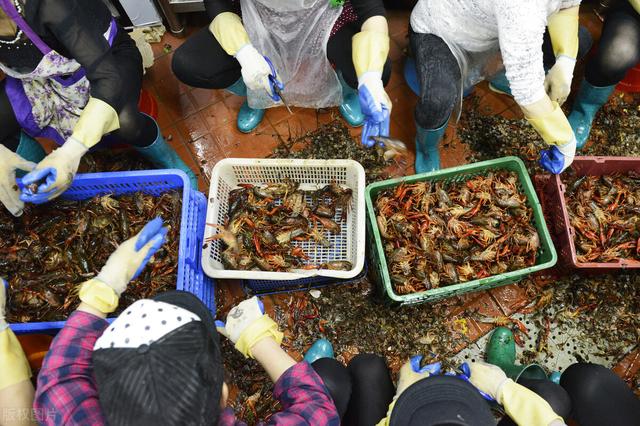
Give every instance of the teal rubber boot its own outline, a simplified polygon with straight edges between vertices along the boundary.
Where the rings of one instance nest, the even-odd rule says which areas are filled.
[[[416,151],[415,170],[416,174],[434,171],[440,169],[440,161],[439,144],[446,130],[448,123],[448,119],[440,128],[429,130],[423,128],[416,124]]]
[[[265,111],[264,109],[254,109],[249,106],[247,101],[245,99],[238,113],[237,120],[237,127],[240,132],[248,133],[255,129],[260,124],[264,117]],[[226,88],[226,90],[238,96],[245,97],[247,96],[247,88],[241,76],[233,85]]]
[[[359,98],[358,91],[349,86],[344,79],[341,72],[338,72],[337,75],[342,88],[343,101],[339,108],[340,113],[345,120],[350,126],[357,127],[362,126],[364,122],[364,114],[362,113]]]
[[[606,103],[615,88],[615,85],[603,87],[597,87],[592,85],[585,80],[583,80],[579,91],[573,105],[573,110],[567,118],[574,132],[577,142],[577,149],[582,148],[587,142],[595,115],[600,108]]]
[[[303,359],[310,364],[318,359],[323,358],[334,358],[334,351],[332,345],[328,340],[324,339],[318,339],[309,349],[305,355]]]
[[[507,376],[517,382],[519,378],[536,379],[547,379],[545,371],[538,364],[520,365],[516,364],[516,350],[513,332],[507,328],[503,327],[497,327],[494,331],[489,341],[485,356],[486,361],[501,368]]]
[[[504,94],[509,96],[513,96],[511,91],[509,82],[506,76],[506,72],[502,71],[495,76],[489,83],[489,89],[497,93]]]
[[[43,160],[46,156],[46,152],[38,142],[25,133],[26,132],[21,131],[20,140],[18,146],[16,150],[16,154],[28,161],[34,162],[36,164]],[[20,170],[16,170],[16,176],[20,178],[24,177],[27,172]]]
[[[166,142],[156,122],[156,124],[158,131],[156,139],[152,144],[146,147],[136,147],[137,151],[159,168],[166,169],[178,169],[184,171],[187,175],[191,183],[191,189],[198,190],[198,180],[195,174],[184,162],[173,148],[168,144]]]

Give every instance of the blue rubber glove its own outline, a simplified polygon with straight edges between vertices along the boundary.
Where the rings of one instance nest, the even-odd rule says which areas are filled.
[[[126,289],[127,284],[132,280],[138,277],[151,258],[161,247],[165,241],[168,230],[163,224],[162,219],[158,217],[149,222],[137,235],[121,244],[109,258],[107,262],[98,275],[96,279],[103,282],[113,289],[120,296]]]
[[[364,125],[361,137],[362,144],[368,147],[371,147],[376,143],[370,138],[378,136],[389,136],[390,116],[392,104],[384,89],[380,72],[368,72],[359,77],[359,98],[362,112],[365,117]]]
[[[62,194],[71,185],[78,168],[81,159],[88,149],[81,143],[73,138],[69,138],[64,145],[56,149],[38,164],[34,170],[23,177],[22,182],[24,186],[20,198],[23,202],[27,202],[37,204],[48,202]],[[38,190],[34,193],[29,187],[34,184],[38,184]]]
[[[540,166],[547,171],[554,174],[560,174],[571,165],[575,157],[577,142],[575,137],[568,143],[561,146],[551,146],[551,148],[547,150],[542,150],[540,154]]]

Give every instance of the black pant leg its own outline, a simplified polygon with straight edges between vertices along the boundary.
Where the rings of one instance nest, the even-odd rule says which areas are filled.
[[[241,68],[239,63],[234,57],[227,54],[207,27],[196,32],[175,51],[172,61],[172,69],[177,78],[184,83],[190,86],[209,89],[223,89],[229,87],[241,77]]]
[[[550,405],[554,412],[563,418],[566,422],[570,416],[571,408],[571,401],[569,395],[561,386],[554,383],[549,380],[529,379],[520,379],[518,383],[528,388],[543,398]],[[504,416],[498,424],[498,426],[516,426],[515,422],[507,416]]]
[[[337,71],[341,71],[345,81],[351,88],[358,88],[358,82],[352,56],[352,37],[360,31],[358,24],[352,23],[344,26],[335,34],[329,38],[327,49],[327,58],[335,67]],[[390,79],[392,63],[388,57],[382,73],[382,80],[385,87]]]
[[[640,61],[640,14],[626,1],[620,1],[611,9],[605,19],[599,44],[598,49],[586,66],[585,77],[588,82],[597,87],[611,86],[621,81],[629,70]]]
[[[420,89],[420,98],[415,111],[415,118],[418,125],[426,129],[436,129],[442,126],[449,118],[459,100],[461,84],[461,73],[457,60],[445,42],[438,36],[431,34],[423,34],[410,31],[411,48],[415,56],[417,77]]]
[[[571,417],[581,426],[611,425],[616,426],[637,426],[640,422],[640,401],[623,380],[610,370],[601,365],[586,363],[578,363],[572,365],[564,371],[561,377],[561,385],[568,393],[571,399],[572,411]]]
[[[323,381],[329,392],[333,400],[341,419],[344,417],[351,396],[352,388],[351,378],[348,370],[339,362],[332,358],[321,358],[310,364]]]
[[[5,90],[5,82],[3,79],[0,83],[0,143],[15,153],[19,144],[20,138],[20,132],[21,128],[15,117],[13,109]]]
[[[360,354],[355,357],[347,367],[351,376],[352,384],[351,400],[342,424],[349,426],[373,426],[386,416],[388,407],[392,400],[395,393],[395,387],[391,379],[385,359],[380,356],[372,354]]]

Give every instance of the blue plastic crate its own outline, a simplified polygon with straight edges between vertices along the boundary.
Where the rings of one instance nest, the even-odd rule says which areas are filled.
[[[206,218],[206,199],[203,194],[190,188],[190,181],[183,171],[170,169],[126,172],[114,172],[76,175],[73,184],[60,198],[81,200],[108,194],[121,195],[140,191],[158,196],[170,190],[182,189],[183,193],[177,280],[176,289],[191,292],[204,302],[215,317],[214,281],[203,273],[200,255]],[[47,322],[17,323],[9,325],[16,334],[39,333],[55,333],[64,326],[65,321]]]
[[[263,296],[265,295],[287,293],[298,291],[305,291],[310,289],[319,288],[331,285],[343,285],[357,282],[366,277],[368,272],[368,267],[365,261],[364,267],[360,273],[356,277],[348,279],[338,279],[330,277],[313,277],[296,280],[243,280],[243,287],[246,294]]]

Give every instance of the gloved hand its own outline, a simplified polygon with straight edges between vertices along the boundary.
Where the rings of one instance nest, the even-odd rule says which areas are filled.
[[[436,362],[420,367],[422,359],[422,355],[417,355],[410,358],[401,368],[399,374],[399,379],[397,385],[396,396],[399,396],[402,392],[415,383],[420,380],[428,377],[432,375],[438,375],[441,371],[441,362]]]
[[[544,85],[545,89],[551,100],[557,102],[560,106],[565,102],[571,90],[571,84],[576,61],[576,59],[562,55],[556,58],[556,62],[546,75]]]
[[[575,137],[568,143],[560,146],[556,145],[551,146],[551,148],[546,150],[542,150],[540,154],[540,165],[547,171],[554,174],[560,174],[570,166],[574,160],[576,151],[577,141]]]
[[[246,86],[250,89],[255,90],[264,89],[268,94],[272,94],[272,89],[268,77],[272,72],[270,67],[263,55],[258,52],[253,45],[247,44],[239,49],[236,54],[236,58],[239,62],[241,66],[241,73]]]
[[[128,283],[139,275],[151,258],[161,247],[165,241],[168,230],[163,224],[162,219],[158,217],[151,221],[135,236],[124,242],[113,252],[100,272],[95,278],[84,283],[80,290],[80,299],[84,302],[104,313],[113,312],[117,306],[118,298],[126,289]]]
[[[48,202],[62,194],[71,184],[77,171],[80,160],[84,154],[88,151],[87,147],[78,141],[71,137],[60,147],[55,150],[37,165],[34,170],[26,175],[22,180],[24,186],[20,198],[22,201],[37,204]],[[28,187],[33,184],[37,184],[37,192],[35,193]]]
[[[501,391],[504,384],[509,380],[504,372],[500,367],[480,361],[468,364],[470,373],[469,380],[476,388],[488,395],[501,404]]]
[[[239,351],[246,357],[252,357],[251,350],[254,345],[264,338],[271,337],[279,344],[282,342],[283,334],[278,330],[278,326],[268,315],[264,314],[264,306],[261,300],[255,296],[242,302],[233,308],[228,314],[226,318],[226,323],[220,321],[216,321],[216,325],[219,332],[230,340],[235,344],[235,348]]]
[[[17,154],[0,144],[0,201],[9,211],[13,215],[17,217],[23,214],[24,204],[20,199],[20,193],[16,181],[16,170],[31,171],[37,164],[25,160]]]
[[[358,78],[358,82],[359,98],[362,112],[365,117],[364,125],[361,138],[362,144],[368,147],[374,146],[375,142],[370,138],[377,136],[389,136],[390,117],[392,106],[391,101],[384,89],[382,78],[382,73],[377,71],[369,71]]]

